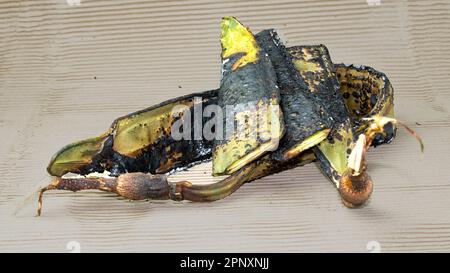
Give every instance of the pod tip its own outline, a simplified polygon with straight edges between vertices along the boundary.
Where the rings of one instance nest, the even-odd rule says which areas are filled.
[[[366,203],[370,197],[372,193],[373,189],[373,184],[372,180],[368,174],[365,171],[357,175],[354,175],[349,172],[346,173],[341,177],[338,189],[343,201],[344,205],[351,208],[358,207]]]

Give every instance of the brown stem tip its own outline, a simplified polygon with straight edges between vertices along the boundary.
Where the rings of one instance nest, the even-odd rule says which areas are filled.
[[[349,172],[342,176],[339,185],[339,192],[342,198],[342,200],[345,206],[353,208],[354,207],[358,207],[364,204],[370,197],[373,190],[373,183],[371,177],[364,171],[358,175],[354,175]]]
[[[54,179],[47,187],[43,188],[39,191],[37,215],[40,216],[42,209],[42,201],[44,192],[50,190],[64,190],[76,192],[76,191],[94,189],[116,193],[121,196],[131,200],[135,200],[154,199],[154,200],[169,199],[170,186],[165,175],[154,175],[142,173],[125,173],[116,178],[114,177],[94,177],[72,178],[65,178],[55,177]]]

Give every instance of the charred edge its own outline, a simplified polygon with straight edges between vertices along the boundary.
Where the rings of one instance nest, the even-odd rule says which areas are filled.
[[[260,178],[278,173],[301,166],[308,164],[316,160],[315,156],[310,149],[293,158],[287,160],[281,161],[273,158],[270,154],[262,158],[253,164],[252,169],[253,167],[253,172],[249,177],[247,182],[250,182],[254,180],[260,179]]]
[[[129,118],[138,115],[142,114],[169,104],[180,101],[185,100],[192,99],[196,97],[200,97],[204,99],[208,99],[213,100],[217,99],[218,93],[218,89],[214,89],[216,90],[210,90],[202,92],[198,92],[174,98],[167,100],[155,105],[129,114],[118,118],[112,123],[111,128],[114,128],[117,123],[121,120]]]
[[[318,72],[309,71],[305,71],[301,73],[305,79],[312,87],[312,93],[315,98],[320,101],[322,106],[332,119],[332,122],[335,127],[339,124],[346,122],[348,120],[349,114],[342,95],[339,89],[339,84],[331,57],[327,48],[325,45],[313,45],[309,46],[297,46],[289,48],[289,52],[294,59],[307,62],[311,64],[315,64],[318,68]],[[304,56],[308,53],[308,57]]]
[[[339,85],[328,49],[322,45],[314,46],[298,46],[289,48],[289,53],[292,57],[296,65],[296,69],[308,84],[310,93],[317,101],[320,101],[323,108],[330,118],[332,129],[321,147],[314,146],[312,149],[318,161],[319,168],[326,177],[337,187],[340,179],[340,174],[337,167],[342,165],[342,156],[347,156],[344,154],[328,154],[331,153],[345,153],[345,149],[342,151],[336,151],[335,147],[330,146],[337,141],[342,142],[343,138],[341,134],[342,129],[351,126],[349,114],[342,96],[339,90]]]
[[[281,106],[284,116],[285,130],[285,134],[280,143],[280,147],[275,155],[277,159],[282,160],[286,152],[304,141],[315,133],[331,126],[330,120],[328,115],[325,111],[321,101],[311,95],[305,82],[294,66],[290,55],[274,30],[264,30],[256,35],[257,40],[261,47],[267,52],[276,73],[277,83],[280,88],[281,96]]]

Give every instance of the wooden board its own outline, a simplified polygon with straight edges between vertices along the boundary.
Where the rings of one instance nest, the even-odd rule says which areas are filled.
[[[0,9],[0,251],[68,252],[73,240],[84,251],[146,251],[150,252],[199,251],[341,252],[345,251],[366,252],[374,245],[383,252],[402,251],[450,251],[450,180],[449,176],[450,132],[449,106],[450,100],[450,2],[445,0],[419,1],[380,0],[380,5],[369,5],[366,0],[296,1],[263,0],[259,1],[140,1],[82,0],[80,5],[69,6],[65,0],[27,1],[1,0]],[[162,202],[129,202],[103,192],[51,192],[45,198],[43,217],[35,217],[36,188],[50,181],[45,169],[51,156],[64,144],[101,133],[117,117],[179,95],[216,88],[220,81],[219,20],[224,15],[235,15],[255,32],[273,26],[282,31],[289,45],[322,43],[328,45],[334,61],[369,65],[386,73],[395,87],[396,116],[419,132],[425,143],[425,153],[421,154],[417,142],[400,128],[395,143],[371,150],[369,171],[376,184],[370,204],[361,209],[348,209],[343,206],[336,191],[313,164],[266,178],[244,186],[229,198],[209,204]],[[205,164],[182,175],[198,182],[209,182],[210,165]]]

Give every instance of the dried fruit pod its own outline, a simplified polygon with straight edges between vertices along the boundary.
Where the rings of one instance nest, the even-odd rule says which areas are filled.
[[[268,152],[276,150],[284,131],[283,115],[280,106],[280,91],[277,85],[277,77],[267,54],[259,45],[251,32],[234,18],[230,17],[224,17],[221,24],[222,34],[221,38],[222,52],[222,75],[221,86],[219,90],[219,106],[225,110],[224,129],[223,139],[216,138],[213,153],[213,175],[231,174]]]
[[[98,137],[88,139],[68,145],[58,151],[52,159],[47,169],[50,175],[60,177],[67,173],[78,173],[83,175],[95,172],[109,171],[114,176],[127,172],[138,172],[165,173],[177,168],[185,168],[211,159],[213,142],[209,139],[176,140],[160,132],[170,131],[176,121],[182,117],[161,120],[157,118],[171,115],[173,107],[181,105],[189,105],[190,114],[194,113],[194,107],[200,103],[204,108],[217,104],[218,96],[218,90],[213,90],[200,93],[195,93],[169,100],[148,108],[117,119],[105,133]],[[388,79],[385,75],[369,67],[358,67],[339,64],[336,67],[340,88],[344,92],[367,92],[366,97],[371,97],[371,107],[361,116],[358,112],[351,100],[347,99],[347,108],[351,110],[350,116],[355,132],[359,134],[367,129],[369,122],[361,119],[377,113],[389,116],[393,116],[393,91]],[[154,134],[151,139],[143,143],[138,156],[133,157],[122,154],[113,148],[124,145],[119,144],[122,140],[116,139],[116,123],[129,124],[127,136],[122,138],[130,143],[141,134]],[[373,145],[383,144],[392,140],[396,129],[395,125],[387,125],[383,133],[375,137]],[[145,126],[141,128],[140,124],[159,124],[151,128]],[[346,144],[342,143],[341,153],[336,154],[348,156],[343,151]],[[296,48],[287,48],[291,52]],[[321,54],[323,59],[327,54]],[[331,160],[336,163],[340,160]],[[384,133],[387,137],[381,137]],[[196,101],[195,97],[201,99]]]
[[[330,130],[332,123],[328,112],[324,110],[323,103],[331,103],[328,101],[322,101],[313,95],[305,81],[305,77],[298,73],[295,67],[291,56],[283,44],[275,30],[265,30],[257,34],[257,40],[260,45],[268,54],[277,76],[277,83],[281,91],[281,107],[284,115],[285,133],[274,156],[280,160],[287,160],[316,145],[326,138]]]
[[[69,144],[58,151],[51,160],[47,169],[50,175],[60,177],[69,172],[84,175],[95,172],[109,171],[113,177],[128,172],[138,172],[165,173],[177,168],[184,168],[193,164],[202,162],[211,158],[213,140],[204,138],[196,139],[192,130],[188,139],[174,139],[171,132],[177,124],[184,119],[192,120],[196,107],[217,105],[218,93],[217,89],[200,93],[195,93],[172,99],[116,119],[108,130],[100,136]],[[180,112],[173,111],[182,108],[186,111]]]
[[[150,150],[143,150],[143,155],[136,158],[129,158],[114,151],[111,144],[114,140],[114,130],[110,129],[106,135],[82,141],[66,146],[57,153],[50,163],[48,169],[50,174],[56,176],[56,180],[67,172],[86,174],[102,168],[110,171],[113,166],[120,164],[123,168],[117,170],[116,174],[131,170],[145,172],[153,172],[163,165],[166,160],[150,161],[155,163],[148,164],[152,153],[156,153],[159,149],[157,143],[149,144]],[[306,151],[303,155],[284,162],[271,159],[270,154],[250,164],[255,170],[249,178],[242,180],[246,182],[311,162],[315,158],[311,151]],[[180,102],[192,100],[196,97],[202,98],[201,103],[206,106],[217,102],[218,89],[201,93],[197,93],[170,100],[119,119],[130,120],[129,117],[145,117],[148,122],[156,120],[154,114],[168,108],[163,106]],[[188,142],[171,140],[170,144],[191,152],[183,152],[178,162],[173,166],[182,167],[187,167],[198,162],[198,158],[207,159],[211,158],[212,141],[200,141],[196,147],[203,147],[196,152],[188,149],[192,144]],[[370,113],[376,113],[376,111],[389,112],[393,108],[392,99],[393,94],[391,84],[386,84],[384,89],[379,89],[377,99],[382,99]],[[341,153],[328,153],[335,156],[328,159],[318,157],[323,170],[330,180],[338,185],[332,175],[337,168],[332,166],[329,162],[334,164],[343,158],[346,165],[347,153],[342,145]],[[347,75],[347,71],[353,75],[355,70],[366,69],[369,74],[378,74],[375,70],[367,68],[356,68],[352,66],[337,65],[340,82],[342,91],[357,78]],[[358,120],[359,116],[350,115],[357,132],[367,130],[368,121]],[[365,86],[371,84],[370,77],[364,77],[363,83],[355,86]],[[161,124],[161,126],[172,127],[171,123]],[[88,183],[79,189],[89,189]],[[162,153],[159,157],[169,156]],[[345,143],[340,142],[343,146]]]
[[[385,75],[368,67],[333,65],[327,49],[323,45],[288,48],[289,55],[273,30],[263,31],[254,37],[252,33],[233,18],[225,18],[225,34],[222,39],[224,65],[221,89],[179,97],[117,119],[104,134],[66,146],[55,155],[49,164],[48,172],[55,177],[53,182],[41,191],[40,204],[43,192],[50,189],[73,190],[96,189],[114,192],[129,199],[164,199],[202,201],[214,201],[225,197],[247,182],[278,172],[306,164],[317,158],[322,169],[339,190],[346,205],[357,206],[363,204],[369,197],[372,190],[372,182],[365,171],[364,155],[369,145],[377,145],[390,142],[395,135],[397,120],[387,117],[393,117],[393,89]],[[187,138],[177,139],[173,137],[172,130],[187,120],[192,121],[198,106],[208,107],[219,103],[235,105],[250,99],[258,101],[255,113],[261,113],[265,120],[257,131],[264,137],[251,141],[235,141],[224,146],[217,142],[216,148],[228,146],[227,150],[214,154],[216,174],[233,173],[216,184],[202,186],[194,185],[188,182],[170,183],[165,176],[153,176],[147,173],[165,173],[211,159],[214,141],[208,138],[195,136],[195,130],[190,131]],[[112,178],[61,178],[66,172],[85,174],[110,170]],[[287,126],[286,135],[278,152],[271,151],[282,137],[284,122]],[[275,106],[284,110],[287,115],[283,118],[281,111],[269,112],[261,106]],[[240,118],[246,125],[246,114],[252,111],[242,111]],[[327,132],[332,129],[327,138],[314,147]],[[277,129],[275,134],[268,133],[268,127]],[[186,111],[173,111],[181,106]],[[298,123],[298,116],[306,118]],[[203,125],[208,118],[202,117]],[[312,146],[311,150],[304,150]]]
[[[373,183],[366,171],[364,156],[368,145],[372,144],[373,136],[367,142],[364,135],[371,124],[364,119],[375,114],[393,115],[393,90],[386,76],[382,75],[374,70],[366,68],[358,72],[354,66],[338,66],[338,75],[337,77],[328,50],[324,45],[318,46],[299,46],[290,49],[290,53],[294,56],[294,63],[298,71],[308,82],[311,92],[322,101],[329,101],[325,108],[333,120],[333,128],[328,138],[312,149],[317,157],[320,169],[325,173],[338,189],[345,205],[352,207],[360,206],[368,200],[373,189]],[[375,135],[383,137],[378,138],[378,142],[389,142],[388,138],[393,138],[394,134],[391,125],[378,131],[380,132]],[[367,101],[370,97],[375,98],[370,105]]]
[[[350,150],[354,144],[353,134],[351,120],[343,97],[340,91],[339,83],[336,76],[335,71],[328,49],[323,45],[315,46],[297,46],[289,48],[290,53],[297,71],[308,84],[311,95],[321,102],[332,123],[332,129],[327,138],[316,147],[312,148],[318,160],[320,168],[337,187],[342,175],[347,169],[347,158]]]
[[[288,50],[293,60],[296,71],[300,74],[302,79],[306,82],[308,89],[315,100],[316,99],[331,120],[331,125],[334,126],[344,123],[349,119],[349,113],[340,90],[340,84],[336,76],[334,64],[333,65],[329,51],[325,45],[314,45],[310,46],[298,46],[290,47]]]

